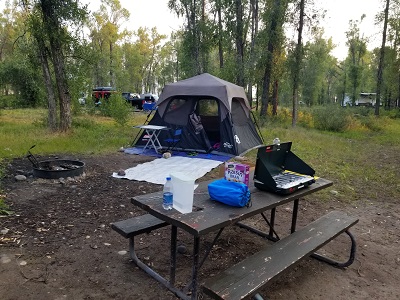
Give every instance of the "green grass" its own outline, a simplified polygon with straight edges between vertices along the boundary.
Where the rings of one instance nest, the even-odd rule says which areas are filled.
[[[399,176],[400,130],[400,119],[383,116],[377,119],[373,116],[367,116],[370,123],[367,127],[356,121],[350,128],[343,132],[329,132],[299,126],[292,128],[288,123],[281,119],[264,122],[261,130],[266,144],[270,144],[275,137],[279,137],[282,142],[287,141],[293,141],[293,152],[313,167],[316,171],[316,175],[332,180],[334,184],[332,189],[319,193],[319,198],[329,201],[333,200],[348,201],[358,200],[373,201],[379,198],[385,198],[395,199],[400,192]],[[68,134],[52,133],[43,125],[46,116],[46,111],[42,109],[17,109],[15,110],[2,110],[0,116],[0,160],[26,156],[28,149],[33,145],[37,145],[31,152],[37,154],[100,154],[116,152],[121,146],[129,146],[138,131],[131,126],[145,123],[147,114],[143,113],[131,112],[128,123],[124,126],[120,126],[111,118],[95,115],[82,114],[73,118],[74,129]],[[251,161],[255,162],[257,150],[253,150],[246,155]],[[375,177],[377,169],[384,177]],[[337,191],[334,196],[331,190]]]
[[[85,115],[74,117],[73,121],[74,127],[72,131],[67,134],[50,132],[45,125],[46,111],[42,109],[18,109],[16,110],[4,110],[0,116],[0,139],[2,142],[0,148],[0,158],[11,158],[24,156],[32,145],[37,145],[31,152],[40,154],[63,153],[80,153],[85,154],[108,153],[116,150],[123,146],[128,146],[132,141],[138,130],[131,127],[134,125],[144,123],[147,115],[143,113],[131,113],[127,126],[118,126],[112,118]]]

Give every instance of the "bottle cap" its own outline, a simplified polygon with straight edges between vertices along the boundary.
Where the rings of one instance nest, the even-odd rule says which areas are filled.
[[[166,177],[166,180],[171,180],[171,177]]]

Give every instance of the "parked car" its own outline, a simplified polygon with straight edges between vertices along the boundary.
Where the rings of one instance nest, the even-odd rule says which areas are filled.
[[[126,92],[122,92],[122,97],[126,99],[126,101],[130,102],[131,101],[135,99],[136,99],[140,98],[140,94],[136,93]]]
[[[147,93],[143,93],[145,94],[141,94],[139,98],[137,98],[130,100],[131,104],[138,109],[141,110],[145,107],[144,106],[145,103],[150,104],[154,107],[158,99],[158,96],[155,94]],[[148,105],[146,105],[146,108],[150,106]]]
[[[92,97],[94,101],[96,106],[100,105],[102,100],[102,99],[107,100],[111,95],[112,94],[116,93],[116,89],[112,87],[94,87],[92,91]]]

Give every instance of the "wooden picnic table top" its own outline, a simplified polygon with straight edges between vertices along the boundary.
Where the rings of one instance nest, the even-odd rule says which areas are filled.
[[[162,206],[162,192],[136,196],[131,199],[132,203],[158,218],[186,231],[194,236],[200,236],[215,231],[271,209],[313,193],[328,187],[332,185],[332,181],[327,180],[319,177],[314,184],[288,195],[281,195],[260,190],[254,187],[252,178],[249,183],[252,205],[249,207],[234,207],[211,200],[208,193],[208,184],[214,180],[201,182],[194,193],[193,206],[193,210],[191,213],[183,214],[174,209],[170,210],[164,210]]]

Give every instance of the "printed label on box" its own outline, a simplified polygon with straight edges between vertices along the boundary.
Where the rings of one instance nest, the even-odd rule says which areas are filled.
[[[226,162],[225,165],[225,179],[231,181],[240,182],[245,183],[248,187],[249,183],[249,177],[250,169],[249,165],[237,163],[232,163]]]

